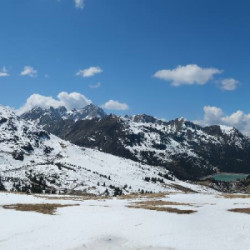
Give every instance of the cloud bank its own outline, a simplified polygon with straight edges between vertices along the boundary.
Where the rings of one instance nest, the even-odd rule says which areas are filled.
[[[126,103],[122,103],[118,101],[114,100],[111,100],[107,101],[104,105],[103,103],[102,108],[110,110],[128,110],[129,108],[129,107]]]
[[[239,110],[229,115],[225,114],[222,109],[214,106],[205,106],[203,110],[204,110],[204,116],[203,120],[195,122],[198,123],[204,126],[207,125],[211,125],[218,124],[230,126],[234,127],[238,129],[245,134],[249,136],[250,136],[250,113],[246,114],[243,111]]]
[[[75,92],[69,93],[65,92],[61,92],[57,95],[57,99],[50,96],[45,96],[38,94],[32,94],[27,100],[24,106],[21,107],[18,111],[19,115],[30,110],[35,107],[47,108],[52,107],[57,108],[61,106],[65,106],[68,110],[71,110],[75,108],[77,109],[82,108],[91,103],[93,102],[90,100],[82,94]]]
[[[167,81],[170,81],[173,86],[188,85],[195,85],[193,84],[203,85],[213,79],[214,75],[223,73],[221,72],[223,71],[215,68],[202,68],[195,64],[190,64],[185,66],[181,66],[181,65],[174,69],[165,69],[157,71],[154,75],[154,77]]]

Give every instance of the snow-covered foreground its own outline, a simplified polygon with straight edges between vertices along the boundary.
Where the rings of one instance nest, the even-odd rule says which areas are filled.
[[[170,249],[221,249],[238,249],[245,250],[250,248],[250,215],[241,213],[229,212],[228,209],[250,207],[250,198],[239,198],[227,199],[217,194],[191,193],[187,194],[181,193],[174,193],[161,197],[122,199],[116,198],[105,200],[84,200],[80,197],[58,196],[50,196],[50,200],[45,196],[36,196],[20,194],[0,193],[0,249],[23,249],[27,250],[46,249],[70,249],[74,250],[89,249]],[[48,215],[35,212],[26,212],[3,208],[2,206],[17,203],[38,203],[79,204],[78,206],[59,208],[55,215]],[[198,212],[190,214],[180,214],[126,207],[142,200],[147,201],[157,200],[173,202],[189,203],[185,205],[164,205],[170,207],[181,209],[191,209]]]

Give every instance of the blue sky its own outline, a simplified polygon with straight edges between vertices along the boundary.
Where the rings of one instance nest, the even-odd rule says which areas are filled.
[[[116,107],[125,110],[109,110],[119,114],[147,113],[160,118],[170,119],[183,116],[189,119],[207,123],[217,122],[237,126],[246,132],[250,126],[249,104],[250,82],[250,17],[249,13],[250,2],[246,0],[234,1],[211,0],[207,1],[191,0],[53,0],[2,0],[0,11],[0,103],[17,108],[23,106],[28,98],[35,93],[44,96],[51,96],[56,99],[58,94],[63,91],[68,93],[79,92],[98,105],[102,105],[114,99],[117,103],[104,106],[108,108]],[[85,78],[83,71],[92,67],[100,73]]]

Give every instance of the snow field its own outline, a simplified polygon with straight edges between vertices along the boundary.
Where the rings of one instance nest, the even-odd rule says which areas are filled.
[[[202,193],[198,194],[189,194],[173,193],[160,200],[187,203],[192,203],[192,207],[174,206],[180,209],[192,208],[198,212],[191,214],[178,214],[140,209],[127,208],[128,205],[139,200],[118,199],[77,201],[71,200],[54,200],[27,195],[0,193],[0,205],[20,203],[49,203],[72,204],[80,204],[80,206],[67,207],[58,209],[56,215],[46,215],[33,212],[24,212],[0,208],[0,218],[2,226],[0,230],[0,249],[12,250],[17,249],[33,250],[48,249],[72,250],[89,249],[161,249],[200,250],[221,249],[229,250],[240,249],[245,250],[249,249],[250,241],[249,235],[250,231],[250,225],[249,214],[234,213],[226,210],[237,207],[250,207],[250,198],[227,199],[219,195]]]

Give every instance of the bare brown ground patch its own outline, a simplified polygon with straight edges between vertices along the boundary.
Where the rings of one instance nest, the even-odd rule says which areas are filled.
[[[168,205],[177,206],[193,206],[193,204],[189,203],[182,203],[169,201],[155,200],[149,200],[147,201],[135,202],[134,205],[143,206],[164,206]]]
[[[158,211],[173,213],[182,214],[189,214],[197,212],[198,211],[186,209],[180,209],[172,207],[165,207],[168,206],[194,206],[193,204],[187,203],[183,203],[170,201],[156,200],[145,200],[147,201],[142,201],[131,203],[131,205],[129,205],[126,207],[140,209],[144,209]]]
[[[2,190],[1,192],[0,190],[0,193],[11,194],[15,194],[24,195],[28,195],[24,192],[16,191],[6,191]]]
[[[19,211],[23,211],[38,212],[38,213],[54,215],[57,209],[58,208],[74,206],[79,206],[79,204],[41,204],[13,204],[9,205],[3,205],[3,208],[8,209],[13,209]]]
[[[154,193],[142,194],[134,193],[136,194],[131,194],[119,196],[118,199],[137,199],[146,198],[150,199],[161,198],[165,197],[170,193]]]
[[[240,202],[242,203],[238,202],[236,203],[232,203],[235,205],[248,205],[250,203],[246,203]]]
[[[102,207],[109,208],[111,206],[105,205],[89,205],[87,206],[94,207]]]
[[[229,209],[228,211],[232,212],[243,213],[250,214],[250,208],[235,208],[233,209]]]
[[[130,206],[126,206],[130,208],[143,209],[158,211],[165,212],[180,214],[191,214],[196,212],[198,211],[192,210],[183,210],[171,207],[152,206],[146,205],[134,206],[136,205],[128,205]]]
[[[197,193],[197,191],[195,191],[189,188],[176,184],[169,184],[171,185],[167,185],[169,186],[185,193]]]
[[[100,196],[87,195],[81,196],[73,196],[75,195],[69,196],[57,196],[51,195],[53,196],[47,195],[33,195],[34,197],[47,199],[48,200],[67,200],[65,201],[69,200],[69,201],[71,200],[76,201],[93,200],[104,200],[109,199],[112,197]]]
[[[240,199],[238,198],[243,199],[245,199],[250,198],[250,195],[244,194],[246,195],[242,194],[243,195],[239,194],[222,194],[218,197],[223,197],[229,199]]]

